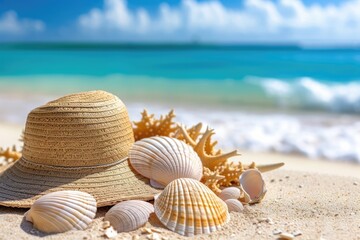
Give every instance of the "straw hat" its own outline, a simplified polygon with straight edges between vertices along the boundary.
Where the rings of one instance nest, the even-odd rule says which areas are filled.
[[[98,206],[107,206],[123,200],[133,199],[150,200],[158,192],[148,184],[148,180],[138,174],[130,168],[127,157],[129,149],[134,141],[132,128],[125,105],[116,96],[103,91],[94,91],[69,95],[48,103],[31,111],[27,119],[24,137],[23,157],[0,175],[0,205],[15,207],[30,207],[35,200],[46,193],[62,190],[79,190],[92,194],[97,200]]]

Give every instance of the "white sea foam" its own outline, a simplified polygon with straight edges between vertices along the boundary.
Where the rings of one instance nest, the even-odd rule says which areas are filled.
[[[345,83],[327,83],[307,77],[303,77],[292,81],[287,81],[279,79],[248,78],[247,82],[254,84],[260,85],[268,96],[274,98],[278,105],[288,107],[294,107],[307,109],[308,108],[318,108],[338,112],[353,112],[360,113],[360,81],[356,81]]]

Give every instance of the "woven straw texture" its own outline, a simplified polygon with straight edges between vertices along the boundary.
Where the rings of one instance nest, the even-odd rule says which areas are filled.
[[[78,190],[90,193],[95,197],[99,206],[107,206],[123,200],[133,199],[150,200],[158,191],[149,186],[148,180],[135,172],[129,165],[127,158],[129,149],[134,141],[132,128],[125,105],[116,96],[103,91],[93,91],[69,95],[48,103],[31,111],[28,116],[24,136],[23,157],[0,175],[0,205],[16,207],[30,207],[35,200],[46,193],[62,190]]]

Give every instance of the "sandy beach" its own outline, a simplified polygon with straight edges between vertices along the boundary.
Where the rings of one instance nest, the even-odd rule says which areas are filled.
[[[209,235],[199,235],[193,239],[276,239],[280,236],[275,233],[284,232],[301,234],[294,239],[360,239],[360,166],[351,164],[307,159],[302,156],[286,155],[271,153],[256,153],[241,151],[243,155],[238,158],[245,163],[253,161],[260,163],[285,162],[285,168],[264,174],[268,191],[262,203],[246,207],[244,213],[231,213],[231,220],[222,230]],[[102,227],[102,219],[109,207],[99,208],[95,221],[84,231],[72,231],[60,234],[46,235],[33,228],[31,224],[22,218],[27,209],[16,209],[4,207],[0,207],[0,239],[105,239]],[[0,146],[5,147],[15,144],[20,145],[18,140],[22,130],[22,126],[0,124]],[[163,227],[153,214],[145,227],[152,229],[162,239],[188,239],[170,231]],[[142,229],[127,233],[119,233],[115,239],[150,239],[150,234],[142,234]]]
[[[85,240],[100,239],[135,240],[212,239],[216,240],[301,239],[317,240],[360,239],[360,0],[247,0],[235,1],[217,0],[139,1],[121,0],[73,1],[37,1],[27,4],[20,0],[11,0],[0,3],[0,203],[7,206],[28,207],[23,209],[0,206],[0,240]],[[117,233],[105,219],[105,215],[118,230],[147,222],[135,231]],[[125,202],[106,215],[113,205],[126,200],[145,200],[151,202]],[[185,237],[165,227],[184,234],[211,233]],[[82,230],[51,234],[45,232],[61,232],[73,228]],[[121,219],[120,228],[111,218]],[[278,170],[259,173],[279,166]],[[154,212],[149,216],[155,200]],[[240,212],[227,212],[234,209]]]

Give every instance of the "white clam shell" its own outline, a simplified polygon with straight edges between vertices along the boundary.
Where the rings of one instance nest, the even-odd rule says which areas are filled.
[[[201,180],[203,170],[202,163],[199,157],[192,147],[188,145],[184,142],[174,138],[166,137],[153,137],[149,138],[146,138],[136,142],[129,151],[129,157],[132,167],[140,174],[152,180],[151,182],[154,187],[163,187],[172,181],[178,178],[192,178],[197,180]]]
[[[228,208],[228,211],[231,212],[241,212],[245,209],[244,208],[242,204],[239,200],[235,199],[227,199],[225,202]]]
[[[25,215],[26,220],[32,222],[34,227],[39,230],[48,233],[59,233],[71,230],[84,230],[92,221],[96,214],[97,206],[95,198],[88,193],[77,191],[59,191],[50,193],[43,196],[36,200],[29,210]]]
[[[266,187],[261,172],[255,169],[251,169],[244,171],[241,175],[239,180],[242,188],[248,195],[250,198],[250,202],[248,203],[254,203],[259,202],[262,200],[266,193]]]
[[[249,204],[251,200],[249,195],[243,190],[241,186],[240,186],[242,193],[242,194],[239,200],[244,204]]]
[[[192,236],[198,234],[207,234],[216,231],[229,221],[230,217],[228,210],[227,205],[210,190],[207,186],[196,180],[189,178],[181,178],[175,180],[168,184],[160,195],[156,199],[154,205],[155,213],[161,222],[169,229],[185,236]]]
[[[239,199],[241,196],[241,190],[239,188],[235,187],[226,187],[228,188],[224,188],[218,196],[224,201],[228,200],[229,199]]]
[[[148,202],[137,200],[130,200],[128,201],[120,202],[111,208],[106,214],[104,220],[109,222],[114,228],[117,232],[126,232],[135,230],[146,224],[150,216],[150,214],[154,212],[154,206]]]

